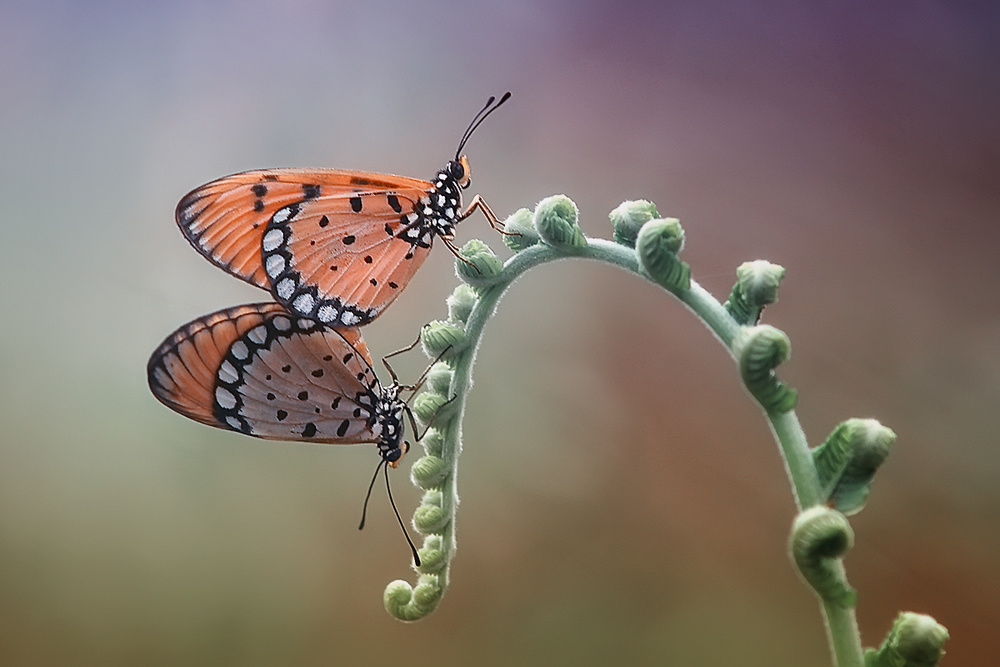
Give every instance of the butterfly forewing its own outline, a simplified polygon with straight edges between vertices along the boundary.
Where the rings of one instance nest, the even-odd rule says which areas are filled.
[[[230,273],[256,286],[269,290],[271,285],[262,263],[262,239],[268,223],[277,211],[294,204],[322,197],[332,206],[334,215],[349,215],[356,225],[367,224],[362,217],[354,214],[350,207],[350,197],[358,192],[393,191],[423,192],[431,186],[427,181],[392,175],[375,175],[363,172],[328,169],[272,169],[242,172],[213,181],[192,191],[179,202],[175,212],[177,224],[191,244],[210,261]]]
[[[321,328],[314,322],[294,317],[277,303],[235,307],[197,319],[168,337],[152,356],[148,365],[149,386],[160,401],[177,412],[203,423],[264,438],[334,443],[378,442],[380,437],[372,406],[380,390],[365,342],[356,328]]]
[[[262,323],[267,314],[272,310],[283,311],[277,303],[266,308],[255,306],[241,306],[218,312],[195,320],[181,327],[167,338],[152,355],[147,366],[148,382],[155,396],[168,407],[196,421],[219,427],[213,408],[213,396],[217,373],[221,363],[233,343],[248,331]]]

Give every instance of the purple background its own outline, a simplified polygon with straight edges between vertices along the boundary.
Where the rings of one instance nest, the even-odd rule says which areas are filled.
[[[375,450],[260,442],[189,423],[158,405],[145,387],[145,359],[166,334],[197,315],[267,296],[219,272],[190,249],[173,224],[172,209],[185,191],[225,173],[264,166],[330,166],[430,177],[450,156],[462,130],[486,96],[512,89],[514,96],[468,143],[474,186],[501,216],[560,191],[578,202],[584,232],[608,238],[607,213],[624,199],[646,197],[686,226],[685,258],[702,284],[724,299],[740,262],[764,257],[789,269],[779,302],[765,318],[791,335],[794,353],[780,375],[800,390],[800,419],[814,445],[844,418],[876,416],[900,435],[865,511],[853,519],[857,545],[845,564],[860,594],[859,619],[865,645],[878,644],[899,609],[930,613],[952,631],[947,665],[987,664],[1000,652],[1000,490],[1000,225],[1000,11],[989,3],[920,1],[907,3],[685,2],[54,2],[0,4],[0,179],[4,316],[0,320],[0,663],[23,665],[581,664],[829,664],[818,607],[784,553],[794,506],[776,446],[725,352],[678,302],[631,276],[596,264],[565,262],[533,270],[508,292],[486,334],[466,421],[454,580],[438,611],[420,624],[401,625],[382,610],[381,591],[392,578],[412,579],[404,544],[382,496],[376,495],[366,531],[355,529]],[[455,283],[451,256],[439,247],[395,307],[364,332],[377,355],[411,341],[421,323],[445,316],[444,299]],[[408,515],[418,500],[404,464],[394,478],[396,499]],[[459,242],[478,237],[504,248],[477,215],[459,229]],[[424,361],[414,354],[400,370],[414,378]]]

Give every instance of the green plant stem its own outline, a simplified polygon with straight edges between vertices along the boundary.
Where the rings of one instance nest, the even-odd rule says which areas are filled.
[[[457,457],[461,450],[462,421],[475,358],[485,326],[507,288],[522,274],[535,266],[555,260],[576,257],[591,259],[618,266],[632,273],[642,275],[634,249],[602,239],[587,239],[587,246],[565,251],[540,243],[516,253],[506,263],[497,280],[488,287],[479,289],[479,297],[468,318],[465,330],[469,348],[457,358],[452,388],[456,403],[456,420],[446,433],[441,456],[451,467],[452,472],[442,486],[443,508],[451,518],[442,535],[442,547],[448,555],[448,563],[455,547],[455,512],[458,503],[457,486]],[[782,454],[798,508],[802,509],[821,502],[820,484],[805,436],[794,410],[766,414]],[[830,644],[838,667],[863,667],[863,654],[854,611],[824,601],[823,607]],[[740,327],[719,301],[692,279],[689,289],[675,294],[709,329],[730,354],[732,341]],[[450,567],[446,565],[440,576],[442,587],[447,587]]]
[[[777,442],[782,452],[787,474],[792,484],[796,502],[799,510],[821,503],[820,483],[805,436],[795,412],[791,411],[766,414]],[[863,651],[854,607],[844,607],[822,599],[825,625],[831,649],[838,667],[864,667]],[[841,562],[835,566],[840,570],[841,580],[846,581],[846,573]]]
[[[797,507],[800,510],[821,503],[821,492],[819,480],[807,442],[806,437],[794,411],[794,409],[786,412],[770,412],[766,414],[776,441],[781,449],[787,473],[792,485]]]
[[[860,635],[854,607],[844,608],[824,599],[823,606],[825,623],[831,648],[834,655],[835,663],[838,667],[864,667],[863,648],[861,644]],[[842,563],[838,563],[842,579],[847,580]]]

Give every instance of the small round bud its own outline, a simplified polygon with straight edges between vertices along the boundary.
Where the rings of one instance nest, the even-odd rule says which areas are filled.
[[[463,246],[460,251],[460,257],[456,257],[456,270],[460,279],[474,287],[488,287],[496,283],[503,270],[503,263],[485,243],[477,239],[472,239]]]
[[[417,607],[425,609],[432,610],[439,601],[443,593],[439,580],[435,575],[421,575],[418,579],[418,584],[414,590],[413,597],[413,602]]]
[[[424,352],[428,357],[436,358],[443,354],[448,357],[453,353],[464,349],[466,342],[466,335],[463,327],[453,323],[435,320],[429,323],[421,330],[421,341]]]
[[[437,456],[430,455],[426,455],[415,461],[411,468],[410,475],[413,482],[422,488],[427,489],[438,487],[446,480],[450,473],[450,469],[446,462]]]
[[[644,272],[661,285],[674,292],[687,291],[690,287],[690,267],[678,258],[677,254],[683,246],[684,232],[678,219],[654,219],[643,225],[637,236],[635,247],[640,266]]]
[[[737,280],[747,302],[752,306],[761,307],[777,302],[778,298],[778,287],[786,272],[785,267],[763,260],[742,263],[737,270]]]
[[[441,536],[431,535],[425,539],[424,544],[418,552],[421,564],[418,568],[419,572],[427,574],[439,574],[444,570],[447,564],[447,560],[444,552],[441,547]]]
[[[424,434],[419,442],[424,449],[427,455],[437,457],[441,455],[444,444],[444,437],[440,430],[430,427]]]
[[[517,252],[537,244],[539,240],[539,235],[532,222],[532,212],[526,208],[521,208],[515,212],[503,222],[505,234],[503,236],[504,243],[512,250]]]
[[[549,245],[562,250],[569,251],[587,246],[587,240],[578,225],[578,210],[574,202],[564,195],[554,195],[546,198],[539,202],[534,213],[534,226],[542,240]]]
[[[450,366],[445,362],[437,362],[431,368],[427,374],[425,380],[425,384],[426,390],[447,397],[450,387],[454,372]]]
[[[608,215],[612,225],[614,240],[619,244],[631,247],[635,247],[637,237],[640,229],[646,222],[659,217],[655,204],[646,200],[633,200],[623,202]]]
[[[467,320],[473,308],[478,300],[478,296],[473,288],[466,284],[461,283],[453,290],[452,294],[447,297],[446,302],[448,307],[449,319],[454,322],[464,324]]]
[[[413,525],[420,533],[427,534],[433,533],[440,534],[450,521],[448,514],[442,507],[442,495],[440,491],[434,490],[428,490],[425,494],[413,517]]]
[[[447,397],[441,394],[426,391],[421,393],[413,399],[411,409],[415,417],[424,425],[429,425],[435,421],[440,424],[447,420],[450,416],[446,406],[449,402]]]
[[[822,490],[828,505],[847,515],[859,512],[867,502],[872,480],[877,470],[886,459],[896,438],[895,433],[875,420],[854,418],[845,421],[838,425],[822,445],[813,450],[812,454]]]
[[[779,265],[773,264],[764,260],[743,263],[737,270],[737,281],[733,286],[729,299],[722,305],[738,323],[744,325],[757,323],[765,306],[777,301],[778,287],[785,273],[785,269]]]
[[[905,660],[905,665],[933,666],[939,663],[944,653],[943,646],[950,637],[947,629],[930,616],[911,612],[902,612],[894,624],[891,634],[894,640],[895,648],[901,658]]]

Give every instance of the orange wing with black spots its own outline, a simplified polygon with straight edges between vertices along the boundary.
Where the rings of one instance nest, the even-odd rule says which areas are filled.
[[[195,189],[180,201],[175,214],[178,225],[193,246],[217,266],[254,285],[270,291],[275,299],[297,315],[331,326],[361,326],[378,316],[403,290],[425,258],[435,237],[441,237],[454,253],[454,227],[478,206],[498,230],[502,227],[485,202],[476,195],[468,209],[463,208],[462,191],[471,182],[468,160],[461,152],[472,133],[488,115],[510,97],[508,92],[495,104],[492,96],[464,133],[455,156],[431,181],[392,175],[328,169],[275,169],[243,172],[217,180]]]
[[[331,326],[361,325],[377,317],[407,285],[428,254],[438,230],[428,225],[429,217],[421,212],[429,198],[427,191],[397,188],[392,190],[375,190],[342,195],[324,195],[285,207],[272,216],[262,240],[263,265],[275,298],[297,314]],[[447,199],[456,213],[461,203],[460,196],[456,194]],[[444,234],[450,238],[450,227]],[[361,216],[365,224],[357,224]]]
[[[261,246],[267,225],[276,211],[316,198],[321,192],[333,216],[345,216],[351,219],[351,227],[368,226],[365,217],[356,215],[350,207],[352,197],[361,192],[376,190],[397,190],[410,193],[410,198],[419,198],[431,188],[431,183],[422,180],[396,176],[378,176],[364,172],[329,169],[269,169],[243,172],[212,181],[194,190],[181,199],[175,211],[176,222],[192,246],[213,263],[230,273],[258,287],[272,290],[262,262]]]
[[[368,349],[358,329],[322,327],[315,322],[293,316],[278,303],[260,303],[227,309],[196,319],[171,334],[152,355],[147,366],[148,383],[154,395],[170,409],[204,424],[262,438],[333,444],[376,443],[383,459],[393,465],[405,451],[401,418],[406,405],[400,398],[397,382],[383,388],[374,373]]]

